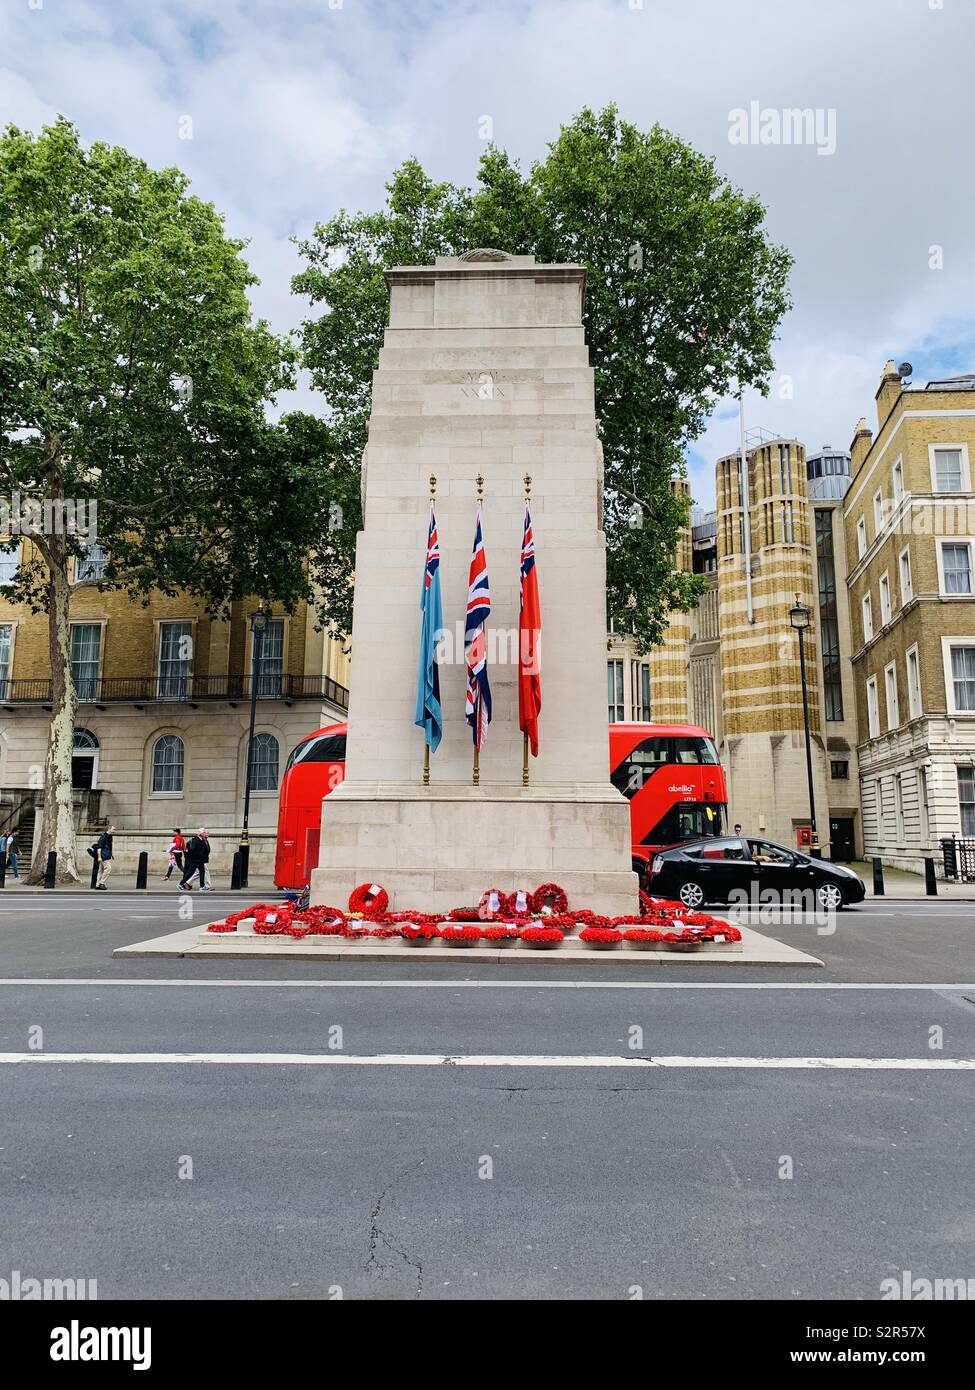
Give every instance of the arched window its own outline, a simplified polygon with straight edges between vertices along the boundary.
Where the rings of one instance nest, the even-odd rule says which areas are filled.
[[[73,732],[73,747],[75,751],[87,752],[98,749],[99,745],[97,737],[90,731],[84,728],[75,728]]]
[[[251,791],[276,791],[278,787],[279,747],[277,738],[270,733],[262,732],[256,734],[253,742]]]
[[[160,737],[153,746],[151,791],[158,793],[181,793],[183,789],[184,765],[184,744],[182,739],[174,734],[167,734]]]

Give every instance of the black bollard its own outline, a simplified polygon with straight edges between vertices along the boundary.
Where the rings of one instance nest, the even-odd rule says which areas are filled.
[[[885,892],[884,885],[883,865],[880,857],[873,857],[873,891],[875,896],[883,896]]]
[[[5,851],[0,850],[0,890],[5,886],[5,882],[7,863],[7,857]]]
[[[137,868],[136,885],[136,890],[144,890],[147,888],[148,866],[148,852],[142,851],[139,855]]]
[[[239,850],[234,852],[232,866],[231,890],[240,890],[242,885],[241,862],[241,855]]]
[[[43,886],[46,890],[55,888],[57,868],[57,851],[50,851],[47,857],[47,861],[43,881]]]
[[[92,855],[92,864],[90,884],[91,888],[95,889],[97,882],[100,866],[100,862],[97,855]]]
[[[925,857],[924,861],[925,871],[925,882],[926,894],[929,896],[937,896],[937,879],[935,869],[935,863],[933,857]]]
[[[249,844],[243,844],[238,852],[240,859],[241,888],[248,888],[249,868]]]

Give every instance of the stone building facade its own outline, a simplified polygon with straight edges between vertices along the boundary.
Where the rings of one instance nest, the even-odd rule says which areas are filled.
[[[938,855],[942,838],[975,836],[975,511],[971,458],[975,450],[975,375],[908,387],[889,361],[878,389],[876,434],[860,419],[852,443],[853,481],[844,503],[846,546],[850,558],[849,587],[865,851],[892,864],[918,870],[926,855]]]
[[[207,825],[212,833],[215,866],[222,873],[239,839],[246,773],[253,641],[249,619],[257,600],[234,603],[229,620],[215,620],[190,596],[152,594],[145,608],[122,593],[100,590],[97,581],[105,558],[95,545],[77,575],[70,606],[72,671],[79,698],[72,771],[77,827],[85,844],[102,823],[116,823],[119,867],[134,863],[140,850],[148,849],[154,869],[162,867],[170,831]],[[308,732],[343,718],[347,707],[347,659],[340,643],[315,628],[315,613],[305,604],[290,616],[273,607],[257,677],[257,716],[250,816],[253,871],[271,871],[280,779],[291,748]],[[50,713],[50,674],[46,617],[0,599],[0,828],[17,828],[22,856],[29,850],[42,797],[44,760]],[[23,558],[17,545],[8,545],[0,558],[0,584]]]

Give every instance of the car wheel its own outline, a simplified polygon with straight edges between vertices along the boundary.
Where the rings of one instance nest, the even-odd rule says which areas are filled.
[[[696,910],[704,903],[704,893],[699,884],[692,881],[687,881],[679,888],[678,895],[681,902],[687,907]]]
[[[818,906],[824,911],[839,911],[844,905],[844,896],[841,889],[836,884],[827,882],[819,885],[816,890],[816,898]]]

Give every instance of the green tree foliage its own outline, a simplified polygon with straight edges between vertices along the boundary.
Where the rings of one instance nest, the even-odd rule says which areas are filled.
[[[300,415],[269,426],[265,406],[294,380],[296,350],[251,316],[247,290],[256,280],[213,207],[187,194],[187,179],[175,169],[154,170],[122,149],[96,144],[84,150],[72,125],[62,119],[36,136],[9,126],[0,138],[0,251],[4,288],[0,298],[0,491],[12,497],[67,500],[97,506],[96,540],[109,556],[101,588],[123,589],[142,600],[153,590],[190,590],[215,613],[249,592],[289,605],[313,594],[314,581],[330,550],[329,535],[357,484],[340,478],[327,425]],[[19,571],[4,596],[47,613],[53,690],[51,732],[45,771],[45,821],[40,856],[56,848],[64,875],[75,876],[70,784],[72,731],[77,703],[70,674],[68,606],[82,537],[64,530],[30,535]]]
[[[303,325],[303,358],[331,411],[336,443],[346,470],[357,468],[366,440],[372,374],[377,366],[388,304],[383,269],[393,264],[423,264],[482,245],[535,256],[542,262],[579,262],[587,268],[585,319],[605,461],[609,615],[618,632],[632,631],[642,651],[660,642],[669,612],[694,605],[702,582],[674,568],[679,529],[688,522],[686,502],[673,481],[685,475],[684,450],[701,432],[716,401],[741,384],[767,389],[775,330],[789,305],[787,279],[792,257],[768,239],[761,202],[728,185],[709,160],[658,125],[646,133],[620,120],[614,106],[597,113],[585,108],[560,134],[526,177],[504,151],[491,147],[483,154],[473,190],[433,182],[413,159],[394,172],[385,209],[375,213],[340,213],[298,244],[307,264],[292,286],[325,312]]]

